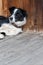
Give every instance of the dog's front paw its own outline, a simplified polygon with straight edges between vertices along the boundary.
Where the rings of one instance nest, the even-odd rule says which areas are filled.
[[[0,34],[0,40],[2,40],[5,36],[2,34]]]

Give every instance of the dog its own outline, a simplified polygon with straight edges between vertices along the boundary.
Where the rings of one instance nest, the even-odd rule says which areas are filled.
[[[19,27],[20,26],[24,26],[22,25],[26,24],[26,19],[27,15],[26,11],[23,10],[19,8],[11,7],[13,8],[9,8],[9,10],[11,14],[11,16],[9,18],[10,23],[13,23]]]
[[[10,9],[9,7],[10,16],[8,17],[0,16],[0,39],[2,39],[7,35],[16,35],[21,32],[24,32],[22,30],[22,26],[26,24],[26,21],[27,15],[26,11],[20,8],[12,7]]]

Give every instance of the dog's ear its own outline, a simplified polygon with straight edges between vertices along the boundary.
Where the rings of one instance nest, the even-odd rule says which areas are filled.
[[[15,8],[16,7],[11,7],[10,9],[9,7],[10,14],[12,14]]]

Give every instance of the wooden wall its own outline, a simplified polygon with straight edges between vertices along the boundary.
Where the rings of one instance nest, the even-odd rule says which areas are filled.
[[[8,14],[8,1],[6,0],[0,0],[0,15],[5,16],[9,15]]]
[[[2,0],[0,0],[0,15],[4,14],[3,13],[2,6]]]
[[[39,31],[39,30],[42,30],[43,29],[43,0],[0,0],[0,1],[3,1],[3,7],[2,4],[0,3],[1,7],[0,7],[0,10],[1,12],[3,11],[3,13],[0,13],[0,14],[4,14],[4,16],[8,16],[9,15],[8,9],[9,7],[15,6],[15,7],[21,8],[27,11],[28,14],[27,22],[26,25],[23,27],[24,29],[30,29],[30,30],[34,30],[34,29]],[[3,10],[1,11],[1,9]],[[3,9],[2,9],[3,8]]]
[[[31,23],[33,27],[34,28],[39,31],[40,30],[42,30],[43,28],[43,0],[31,0],[31,20],[30,18],[31,22]],[[33,2],[33,3],[32,4],[32,2]],[[32,24],[32,22],[33,22],[33,23]]]
[[[8,0],[9,4],[8,2],[9,7],[15,6],[16,7],[21,8],[27,11],[28,15],[29,14],[30,8],[30,0]],[[28,21],[24,27],[23,25],[23,29],[27,29],[28,28],[29,30],[29,24],[28,26],[29,22]]]
[[[28,29],[27,28],[31,30],[35,30],[33,29],[40,31],[38,30],[42,30],[43,28],[43,0],[8,0],[9,2],[9,7],[14,6],[19,7],[27,11],[28,15],[28,19],[27,23],[24,27],[24,28]]]

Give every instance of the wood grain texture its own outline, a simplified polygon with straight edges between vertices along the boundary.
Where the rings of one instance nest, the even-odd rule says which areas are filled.
[[[6,16],[6,18],[9,14],[8,5],[8,1],[6,0],[0,0],[0,15],[2,16]]]
[[[13,0],[8,0],[9,4],[9,7],[16,6],[14,7],[21,8],[27,11],[28,14],[31,14],[29,13],[30,11],[30,0],[15,0],[11,1]],[[25,29],[29,28],[29,23],[28,21],[24,27],[23,25],[23,29]]]
[[[0,0],[0,15],[4,14],[3,13],[2,2],[2,0]]]
[[[1,14],[5,16],[9,16],[9,9],[8,11],[9,7],[10,7],[14,6],[18,8],[21,8],[27,11],[28,16],[26,25],[23,26],[24,31],[25,29],[28,30],[26,29],[34,30],[34,29],[38,31],[43,30],[43,0],[0,0],[0,16]]]
[[[8,6],[8,0],[3,0],[2,4],[3,6],[3,14],[4,16],[8,16],[9,15]]]
[[[13,0],[8,0],[9,2],[9,7],[14,6],[19,7],[27,11],[28,15],[27,23],[26,24],[23,28],[26,28],[27,30],[27,28],[31,30],[35,30],[33,29],[40,31],[38,30],[42,30],[43,28],[43,0],[15,0],[11,1]]]
[[[25,32],[16,36],[9,37],[5,37],[5,39],[1,40],[0,41],[0,65],[43,65],[43,35],[42,37],[43,34],[41,33],[27,32]],[[42,34],[42,35],[41,36],[41,34]]]

